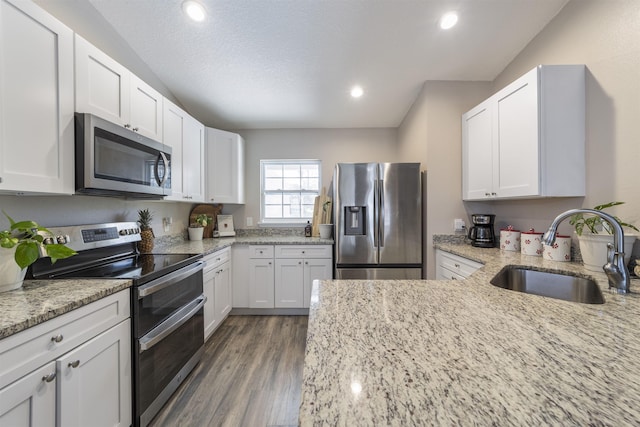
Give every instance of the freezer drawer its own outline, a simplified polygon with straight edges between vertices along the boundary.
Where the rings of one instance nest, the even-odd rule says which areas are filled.
[[[337,268],[335,279],[351,279],[382,280],[419,280],[422,276],[422,268]]]

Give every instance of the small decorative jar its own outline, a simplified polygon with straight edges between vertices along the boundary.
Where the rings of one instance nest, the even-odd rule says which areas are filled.
[[[521,249],[521,232],[518,230],[514,230],[510,224],[506,229],[500,229],[500,247],[502,250],[519,252]]]
[[[537,232],[533,229],[528,230],[530,231],[522,232],[521,235],[521,254],[532,256],[537,256],[539,257],[543,255],[543,250],[542,237],[543,233]]]
[[[549,260],[556,261],[567,262],[571,261],[571,236],[556,235],[556,240],[552,246],[544,245],[543,258]]]

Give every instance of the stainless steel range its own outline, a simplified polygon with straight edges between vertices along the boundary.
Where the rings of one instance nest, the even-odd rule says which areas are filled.
[[[139,254],[135,243],[140,240],[140,230],[135,222],[123,222],[66,227],[48,227],[54,235],[51,241],[65,242],[79,254],[51,265],[48,259],[42,259],[32,265],[26,276],[35,279],[89,278],[129,278],[134,282],[131,294],[132,323],[133,385],[134,389],[133,418],[136,426],[146,426],[153,418],[199,361],[203,353],[204,337],[203,308],[206,298],[203,294],[203,263],[200,254]]]

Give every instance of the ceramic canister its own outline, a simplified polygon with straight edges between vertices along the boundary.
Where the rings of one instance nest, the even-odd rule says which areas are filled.
[[[517,252],[521,250],[521,232],[518,230],[514,230],[512,226],[509,226],[505,229],[500,229],[500,249],[507,251],[515,251]]]
[[[549,260],[566,262],[571,261],[571,236],[556,235],[556,241],[552,246],[544,245],[543,258]]]
[[[543,250],[542,237],[543,233],[537,232],[533,229],[528,230],[530,231],[522,232],[521,235],[521,254],[533,256],[543,256]]]

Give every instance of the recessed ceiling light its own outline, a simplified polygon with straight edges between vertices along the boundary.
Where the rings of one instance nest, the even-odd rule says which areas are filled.
[[[446,30],[451,28],[456,25],[456,24],[458,20],[458,16],[456,12],[448,12],[441,17],[440,22],[440,28]]]
[[[183,10],[193,21],[200,22],[204,21],[206,14],[204,7],[199,3],[192,0],[188,0],[182,3]]]
[[[352,97],[357,98],[361,97],[363,94],[364,93],[362,87],[358,86],[354,86],[351,90],[351,92],[350,92]]]

